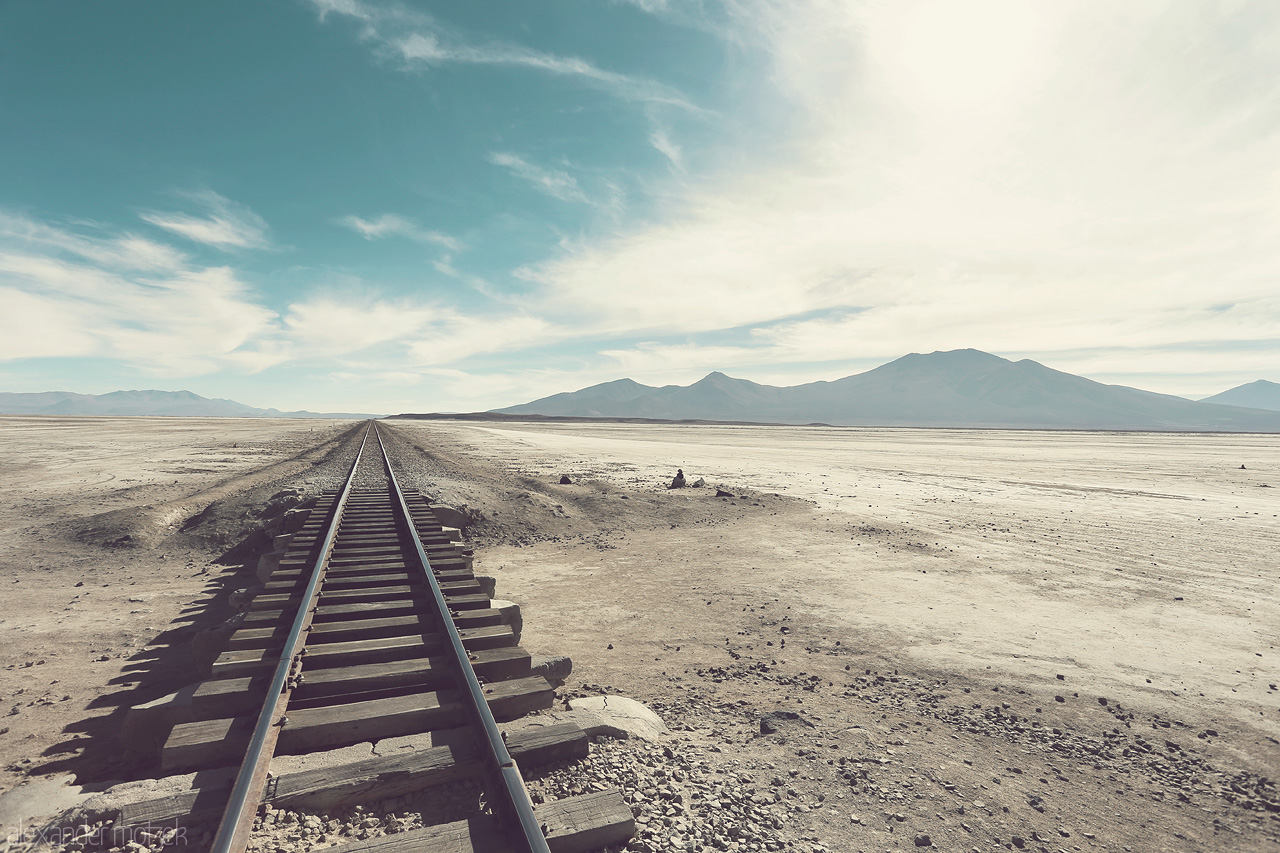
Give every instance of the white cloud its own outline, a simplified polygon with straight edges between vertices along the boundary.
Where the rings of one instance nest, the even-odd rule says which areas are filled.
[[[463,248],[462,244],[455,238],[440,232],[423,228],[411,219],[394,214],[384,214],[376,218],[367,220],[354,215],[345,216],[340,220],[341,224],[355,231],[367,240],[379,239],[390,236],[403,236],[418,242],[434,244],[456,252]]]
[[[60,299],[54,295],[30,292],[12,287],[0,286],[0,303],[5,307],[0,313],[0,360],[91,355],[97,349],[98,343],[93,333],[95,318],[81,306],[69,300]]]
[[[587,197],[582,191],[574,177],[561,170],[549,169],[538,166],[517,155],[504,152],[491,152],[488,158],[493,164],[509,169],[513,174],[530,183],[539,191],[552,197],[565,201],[588,202]]]
[[[539,317],[525,315],[485,316],[454,314],[446,318],[428,335],[409,343],[409,353],[415,363],[424,366],[449,365],[475,355],[516,351],[561,340],[572,335],[571,330],[558,327]]]
[[[694,343],[662,344],[641,342],[629,348],[601,350],[601,355],[614,361],[623,375],[641,382],[651,378],[658,384],[683,383],[696,380],[710,372],[723,369],[728,365],[748,364],[768,357],[760,348],[736,346],[704,345]]]
[[[0,360],[90,356],[121,361],[138,370],[159,375],[190,376],[228,368],[253,373],[288,362],[337,362],[349,370],[393,384],[478,354],[510,351],[565,338],[570,332],[538,317],[513,314],[490,317],[469,314],[419,298],[384,299],[357,282],[347,282],[339,292],[311,296],[288,306],[282,317],[261,304],[232,267],[198,267],[167,247],[123,235],[90,235],[0,210]],[[372,236],[400,232],[404,222],[384,217],[369,223]]]
[[[555,55],[502,41],[474,42],[444,26],[430,16],[388,4],[353,0],[309,0],[323,20],[332,15],[348,17],[361,23],[361,37],[411,66],[454,64],[492,65],[531,68],[556,76],[569,77],[623,99],[647,104],[673,107],[690,112],[702,112],[681,93],[656,81],[609,71],[577,57]]]
[[[4,294],[4,320],[0,322],[0,358],[92,356],[122,360],[141,370],[187,375],[205,373],[253,355],[255,340],[270,329],[275,314],[254,301],[234,271],[222,267],[200,268],[180,263],[181,255],[164,247],[124,235],[115,237],[92,237],[15,214],[4,214],[0,231],[0,289]]]
[[[207,190],[183,195],[203,209],[203,216],[179,212],[147,212],[140,215],[143,220],[187,239],[220,249],[237,248],[263,248],[269,244],[266,237],[267,225],[263,219],[247,207],[232,201],[213,191]]]
[[[761,1],[733,4],[745,41],[766,46],[775,92],[761,92],[759,111],[787,118],[791,139],[756,160],[729,157],[722,173],[684,182],[685,195],[655,220],[568,244],[559,255],[518,273],[541,287],[525,306],[598,334],[688,334],[742,327],[758,329],[743,346],[718,353],[738,364],[890,359],[908,351],[974,346],[1002,353],[1070,351],[1104,346],[1166,353],[1170,347],[1260,341],[1280,360],[1280,303],[1272,296],[1280,263],[1280,120],[1270,107],[1280,95],[1280,7],[1242,3],[1234,12],[1201,4],[1125,3],[1026,4],[1012,0],[854,4]],[[680,351],[623,347],[608,354],[647,364]]]
[[[291,305],[284,318],[284,331],[289,341],[307,353],[333,356],[354,352],[377,345],[400,340],[428,326],[441,313],[428,307],[409,303],[385,301],[361,302],[350,298],[340,299],[329,296]]]

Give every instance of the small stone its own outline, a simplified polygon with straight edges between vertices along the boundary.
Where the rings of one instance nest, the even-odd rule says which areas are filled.
[[[925,834],[917,834],[914,839],[915,846],[920,847],[928,847],[932,846],[932,841],[929,835]]]
[[[564,474],[560,477],[559,484],[564,485],[571,485],[573,482],[569,475]]]

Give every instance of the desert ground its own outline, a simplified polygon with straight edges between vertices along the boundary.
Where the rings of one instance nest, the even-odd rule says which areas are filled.
[[[647,702],[671,727],[668,743],[607,742],[592,761],[613,775],[683,785],[682,802],[638,806],[643,850],[700,850],[699,826],[733,814],[766,827],[783,850],[1280,850],[1280,668],[1276,666],[1280,632],[1280,436],[601,424],[528,424],[387,420],[408,484],[472,513],[477,572],[496,576],[499,595],[522,605],[526,649],[575,661],[562,695],[621,694]],[[125,708],[170,692],[190,679],[188,644],[195,631],[226,618],[228,593],[247,584],[264,510],[283,494],[312,495],[337,483],[356,423],[285,420],[0,417],[0,634],[6,659],[0,662],[0,817],[8,826],[74,802],[78,795],[148,773],[110,745]],[[533,783],[551,796],[565,784],[564,772]],[[677,468],[702,487],[666,489]],[[753,849],[733,834],[718,849]]]

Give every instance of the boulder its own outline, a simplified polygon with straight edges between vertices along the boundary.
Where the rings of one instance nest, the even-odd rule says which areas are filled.
[[[625,697],[611,694],[602,696],[569,699],[569,710],[590,712],[600,718],[602,724],[621,734],[613,734],[618,737],[635,736],[647,741],[655,741],[669,731],[662,720],[641,702]]]

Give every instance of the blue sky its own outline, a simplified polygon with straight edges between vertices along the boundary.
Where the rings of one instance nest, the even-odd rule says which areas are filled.
[[[775,385],[841,377],[915,351],[973,347],[1112,382],[1198,397],[1280,372],[1280,4],[1268,2],[837,2],[833,0],[528,0],[394,3],[368,0],[83,3],[45,0],[0,6],[0,391],[183,389],[262,406],[376,412],[486,409],[625,376],[650,384],[686,383],[714,370]]]

